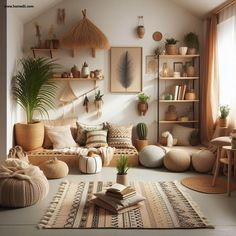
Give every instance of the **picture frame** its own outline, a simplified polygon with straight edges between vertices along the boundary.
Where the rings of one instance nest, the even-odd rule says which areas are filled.
[[[143,51],[142,47],[111,47],[110,52],[110,92],[119,93],[137,93],[141,92],[143,88],[142,73],[142,66]]]
[[[183,71],[183,62],[173,62],[173,72],[180,72],[181,75]]]
[[[157,58],[156,55],[147,55],[146,58],[146,69],[145,73],[148,74],[156,74],[157,72],[157,68],[158,70],[157,66],[158,66],[157,62]]]

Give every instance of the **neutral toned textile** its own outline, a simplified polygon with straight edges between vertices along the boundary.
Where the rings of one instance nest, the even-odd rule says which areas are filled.
[[[54,158],[50,160],[44,162],[39,166],[40,168],[48,179],[55,179],[62,178],[68,175],[69,170],[68,166],[65,162],[58,160],[56,159],[58,158]]]
[[[139,160],[142,165],[146,167],[153,168],[154,168],[162,166],[163,162],[163,159],[165,155],[165,153],[163,149],[161,147],[153,145],[149,145],[145,147],[144,147],[139,154]]]
[[[212,170],[213,167],[216,159],[216,157],[214,153],[208,150],[202,150],[198,152],[193,154],[192,157],[192,165],[195,170],[202,173],[206,173]]]
[[[91,174],[99,173],[101,171],[102,167],[102,161],[100,156],[96,154],[91,155],[93,156],[89,156],[81,155],[79,161],[79,168],[82,173]]]
[[[40,121],[44,124],[45,130],[45,134],[43,146],[45,148],[52,148],[53,146],[51,141],[48,136],[47,131],[52,129],[59,130],[63,129],[64,126],[69,125],[70,125],[71,132],[74,139],[76,138],[77,129],[76,124],[76,119],[70,118],[65,118],[65,119],[47,120],[42,120]]]
[[[81,146],[85,146],[86,144],[86,132],[88,131],[103,130],[103,129],[105,126],[105,124],[103,123],[95,125],[91,125],[85,124],[78,122],[76,122],[77,127],[77,131],[76,142]]]
[[[94,130],[96,131],[88,131],[86,134],[87,138],[86,143],[86,147],[89,148],[93,147],[95,148],[104,147],[108,146],[107,141],[107,130],[96,130],[98,131]]]
[[[78,145],[74,140],[71,133],[70,126],[66,126],[65,125],[64,130],[52,130],[48,131],[48,135],[50,139],[53,144],[53,148],[56,149],[66,148],[73,147],[77,147]]]
[[[217,61],[217,15],[213,15],[205,21],[206,25],[205,42],[206,42],[204,51],[206,54],[205,60],[203,63],[203,78],[202,83],[201,104],[201,108],[204,109],[201,113],[201,139],[203,143],[210,141],[213,135],[215,126],[213,126],[218,116],[219,100],[219,90],[218,79],[217,66],[218,68]]]
[[[135,182],[130,184],[136,189],[136,191],[146,198],[141,207],[130,211],[126,213],[117,215],[89,203],[92,198],[94,193],[98,191],[105,191],[107,187],[113,184],[110,182],[79,182],[75,183],[69,182],[63,182],[60,186],[58,191],[47,211],[39,224],[39,228],[46,228],[51,229],[60,228],[64,229],[77,228],[96,228],[137,229],[157,229],[186,228],[190,229],[197,228],[205,228],[212,227],[207,221],[199,209],[196,203],[192,200],[190,196],[181,189],[181,185],[177,182]]]
[[[216,179],[216,183],[214,187],[212,185],[213,176],[205,175],[204,176],[198,175],[199,176],[188,177],[181,180],[181,184],[182,184],[186,187],[199,192],[213,194],[219,194],[226,193],[227,191],[227,179],[225,178],[218,178]],[[231,185],[231,191],[236,190],[236,184],[232,182]]]
[[[47,180],[42,171],[38,167],[30,165],[26,162],[17,159],[15,160],[7,160],[4,165],[0,166],[0,206],[16,208],[17,207],[24,207],[32,205],[45,198],[48,193],[49,189],[49,185]]]
[[[101,147],[97,150],[99,150],[99,153],[102,159],[103,166],[109,166],[111,161],[113,160],[114,154],[116,149],[111,147]]]
[[[108,145],[112,147],[119,148],[134,148],[133,144],[132,143],[132,129],[133,125],[118,125],[109,123],[107,124],[108,130]]]
[[[191,161],[190,156],[187,152],[181,149],[172,149],[171,151],[167,152],[167,153],[164,158],[164,164],[167,169],[171,171],[182,172],[180,171],[185,171],[189,168],[190,164]]]
[[[210,143],[211,144],[212,144],[216,146],[221,146],[219,147],[231,145],[231,140],[229,136],[221,136],[223,137],[219,137],[211,140]]]
[[[190,144],[189,140],[192,132],[196,129],[192,128],[186,127],[179,125],[174,125],[172,129],[172,133],[173,137],[177,139],[177,145],[182,145],[189,146]]]

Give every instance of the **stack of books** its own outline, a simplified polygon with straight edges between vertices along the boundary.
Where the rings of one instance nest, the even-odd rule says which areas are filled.
[[[117,183],[110,187],[104,192],[99,192],[94,194],[95,198],[93,200],[92,198],[92,203],[107,210],[113,212],[111,213],[119,214],[138,208],[142,205],[141,202],[145,200],[145,198],[136,192],[136,191],[133,187],[129,186],[128,187]]]
[[[174,88],[174,100],[184,100],[187,86],[185,85],[176,85]]]

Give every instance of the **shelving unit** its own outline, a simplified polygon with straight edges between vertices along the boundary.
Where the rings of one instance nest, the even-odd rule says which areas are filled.
[[[177,124],[181,124],[193,127],[195,127],[200,131],[200,87],[200,55],[158,55],[157,60],[157,69],[158,67],[157,76],[157,142],[159,142],[161,133],[160,131],[171,129],[172,125]],[[167,77],[164,77],[162,73],[163,63],[168,63],[166,64],[177,62],[188,62],[191,61],[195,69],[195,75],[192,77],[175,77],[171,76],[171,72]],[[161,96],[163,92],[167,93],[171,86],[175,86],[177,85],[185,85],[194,89],[197,94],[197,98],[193,100],[165,100]],[[179,108],[183,110],[187,108],[191,109],[192,119],[185,121],[178,120],[172,121],[165,120],[165,113],[169,104],[170,105],[174,104]]]

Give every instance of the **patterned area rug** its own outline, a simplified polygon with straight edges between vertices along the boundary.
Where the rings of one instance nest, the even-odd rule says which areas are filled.
[[[49,208],[39,224],[39,228],[61,228],[65,229],[80,228],[90,228],[145,229],[169,229],[180,228],[184,229],[205,228],[214,228],[207,221],[200,211],[196,203],[194,203],[188,195],[182,191],[179,183],[177,181],[173,182],[135,182],[130,184],[135,187],[136,191],[142,194],[146,199],[141,207],[119,215],[111,213],[90,203],[89,200],[93,197],[93,193],[104,190],[113,183],[109,182],[82,182],[76,183],[68,182],[64,182],[60,185],[59,190],[51,203]]]

